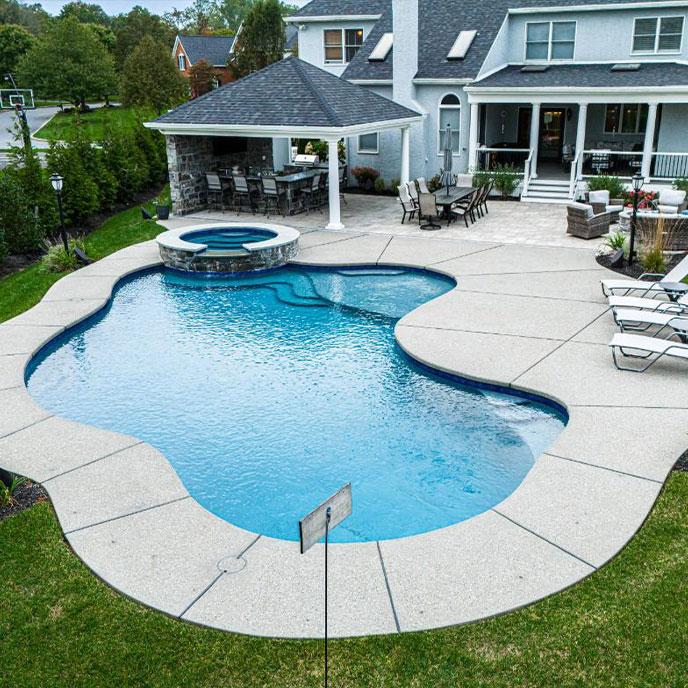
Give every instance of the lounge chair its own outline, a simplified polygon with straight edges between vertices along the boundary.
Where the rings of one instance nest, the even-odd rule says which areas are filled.
[[[609,296],[609,304],[614,314],[620,309],[631,309],[679,314],[688,313],[688,298],[684,297],[680,297],[675,301],[671,301],[649,298],[625,296]]]
[[[614,335],[609,345],[612,349],[614,363],[617,369],[635,372],[644,372],[664,356],[688,360],[688,344],[665,339],[653,338],[640,335],[620,333]],[[620,355],[624,357],[648,362],[637,366],[620,365]]]
[[[682,211],[685,207],[686,191],[675,189],[663,189],[659,191],[657,205],[657,210],[661,213],[675,214]]]
[[[418,214],[420,229],[425,230],[436,230],[442,227],[434,220],[439,220],[441,216],[441,211],[437,205],[436,200],[434,195],[430,193],[419,193],[419,200]],[[424,219],[428,222],[422,223]]]
[[[661,294],[667,294],[666,289],[661,285],[664,283],[674,283],[681,282],[688,274],[688,254],[667,274],[655,273],[644,273],[638,280],[624,279],[601,280],[602,292],[607,296],[620,292],[620,295],[628,295],[629,293],[639,291],[646,295],[653,296]],[[646,281],[642,278],[649,278],[652,277],[662,279],[655,281],[650,280]]]
[[[588,195],[589,203],[592,207],[595,214],[605,213],[606,212],[612,214],[611,222],[618,222],[619,215],[624,209],[623,204],[619,205],[610,205],[610,194],[608,190],[600,190],[598,191],[590,191]]]
[[[688,328],[688,320],[685,316],[671,312],[645,311],[633,309],[618,309],[613,315],[622,332],[639,332],[646,333],[653,327],[654,331],[648,336],[659,337],[667,335],[663,338],[678,336],[681,341],[685,341],[685,333]]]
[[[401,204],[403,212],[402,223],[403,224],[408,214],[409,219],[413,219],[417,209],[409,193],[408,188],[404,183],[398,187],[399,200]]]
[[[610,224],[612,217],[612,213],[605,212],[600,214],[595,215],[592,207],[586,204],[578,203],[572,203],[567,206],[567,233],[580,238],[589,239],[598,237],[608,233]]]

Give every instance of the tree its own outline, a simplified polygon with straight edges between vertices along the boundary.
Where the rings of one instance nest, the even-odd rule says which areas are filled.
[[[0,25],[0,80],[8,73],[14,73],[21,57],[33,46],[34,38],[30,32],[24,28],[17,25],[7,24],[5,25]]]
[[[122,69],[124,63],[144,36],[149,36],[169,47],[170,53],[177,29],[174,26],[157,15],[151,13],[146,9],[136,5],[128,14],[122,14],[114,18],[112,26],[115,36],[115,47],[114,51],[115,61],[118,69]]]
[[[212,90],[214,81],[216,77],[213,67],[204,60],[200,60],[189,68],[189,85],[192,98],[198,97]]]
[[[100,5],[87,3],[78,0],[65,4],[62,9],[59,18],[74,17],[81,23],[96,24],[106,27],[110,26],[111,20]]]
[[[34,89],[42,96],[67,99],[85,110],[87,98],[101,98],[113,92],[116,82],[112,57],[89,25],[82,24],[73,16],[50,23],[42,37],[24,56],[19,63],[18,71],[23,84]]]
[[[13,24],[21,26],[25,28],[34,35],[38,34],[42,31],[45,24],[49,17],[48,13],[38,3],[30,5],[26,5],[16,0],[0,0],[0,24]]]
[[[164,109],[183,101],[186,88],[185,81],[179,73],[167,47],[150,36],[145,36],[125,61],[121,78],[121,94],[125,105],[135,105],[153,107],[158,114]]]
[[[237,38],[234,53],[230,58],[228,66],[235,78],[240,78],[265,67],[283,58],[285,41],[284,27],[281,3],[277,0],[256,0],[247,15],[243,23],[241,32]]]

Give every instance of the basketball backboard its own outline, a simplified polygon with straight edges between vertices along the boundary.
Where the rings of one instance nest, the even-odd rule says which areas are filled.
[[[34,109],[35,107],[34,98],[32,89],[0,89],[0,109],[15,109],[17,105],[21,105],[25,109]]]

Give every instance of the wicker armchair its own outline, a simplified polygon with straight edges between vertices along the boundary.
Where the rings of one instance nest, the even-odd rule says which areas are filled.
[[[589,239],[598,237],[608,233],[613,214],[609,212],[604,212],[596,215],[591,206],[580,203],[572,203],[567,206],[567,233],[580,238]]]

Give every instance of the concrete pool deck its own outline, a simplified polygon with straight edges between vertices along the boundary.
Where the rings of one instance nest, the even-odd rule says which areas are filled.
[[[473,621],[523,606],[570,586],[595,571],[619,551],[643,523],[676,459],[688,445],[688,376],[681,362],[662,361],[642,375],[615,370],[607,344],[615,330],[598,282],[609,273],[599,267],[590,248],[527,246],[474,240],[322,231],[316,229],[303,234],[297,263],[321,265],[375,264],[426,267],[456,277],[457,288],[407,314],[396,326],[397,342],[414,358],[442,370],[547,396],[566,406],[571,420],[547,453],[540,457],[517,490],[495,508],[462,523],[425,534],[390,541],[330,545],[330,631],[333,636],[365,635],[425,629]],[[76,423],[47,413],[35,404],[24,386],[24,370],[33,354],[53,337],[106,305],[119,278],[160,263],[156,244],[152,241],[127,248],[57,281],[37,306],[0,327],[0,467],[44,483],[68,542],[80,558],[107,583],[129,597],[181,619],[236,632],[270,636],[311,637],[322,636],[322,545],[300,556],[298,543],[277,540],[241,530],[207,512],[190,496],[163,455],[138,439]]]

